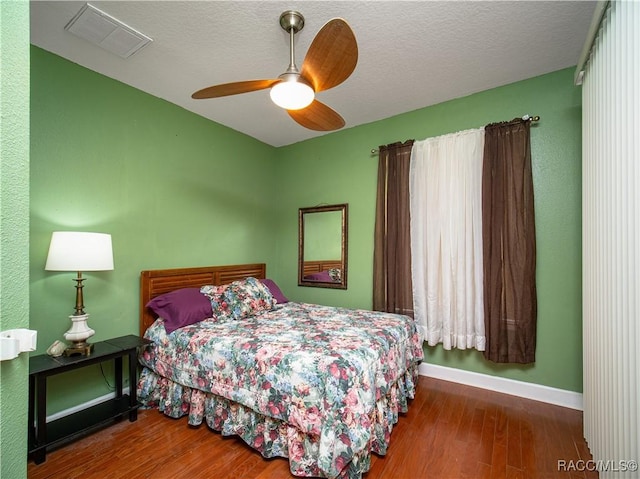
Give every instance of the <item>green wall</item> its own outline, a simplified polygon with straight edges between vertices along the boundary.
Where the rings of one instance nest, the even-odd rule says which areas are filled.
[[[25,1],[10,2],[0,1],[0,330],[29,327],[29,257],[28,253],[29,231],[29,3]],[[13,360],[0,362],[0,477],[8,479],[26,477],[27,436],[28,354],[23,353]]]
[[[276,239],[272,233],[274,218],[270,200],[275,188],[275,174],[272,167],[275,148],[195,115],[183,109],[91,71],[37,48],[31,47],[31,215],[30,276],[31,327],[39,331],[38,353],[42,353],[69,328],[75,302],[74,274],[44,271],[51,233],[56,230],[96,231],[112,234],[115,270],[107,272],[86,273],[84,293],[85,310],[90,314],[88,323],[96,332],[91,342],[138,332],[140,271],[147,269],[259,262],[266,262],[268,268],[274,264]],[[49,414],[110,392],[97,365],[94,370],[83,370],[53,377],[50,382]],[[109,378],[110,365],[104,365]]]
[[[377,122],[341,131],[278,149],[277,187],[281,236],[277,242],[279,273],[284,293],[300,301],[368,308],[372,307],[372,269],[377,157],[370,154],[371,149],[381,145],[412,138],[417,140],[476,127],[528,114],[541,116],[541,121],[533,126],[531,134],[535,196],[537,243],[538,329],[537,360],[534,366],[498,365],[486,361],[478,351],[444,350],[440,347],[425,347],[425,362],[581,392],[582,388],[581,301],[581,92],[573,83],[573,69],[571,68],[404,114]],[[349,203],[348,287],[346,291],[298,287],[296,280],[297,208],[323,203]]]
[[[419,140],[528,114],[539,114],[543,119],[532,130],[538,249],[538,291],[539,295],[538,360],[534,366],[495,366],[475,351],[444,351],[439,347],[425,349],[427,362],[575,391],[582,390],[580,266],[580,91],[572,84],[572,68],[277,149],[33,47],[31,51],[31,201],[30,288],[31,327],[39,331],[39,353],[68,329],[74,298],[72,274],[43,271],[52,230],[88,230],[113,234],[115,271],[86,274],[85,299],[90,324],[96,331],[94,341],[137,332],[139,300],[139,272],[148,269],[266,261],[269,273],[292,300],[371,308],[373,239],[377,160],[369,151],[379,145],[412,138]],[[298,207],[349,202],[349,284],[347,290],[297,287],[297,229]],[[98,369],[60,376],[51,382],[49,414],[110,392]]]
[[[335,260],[340,261],[342,252],[342,211],[329,211],[327,212],[317,212],[304,214],[304,253],[305,261],[330,260]]]

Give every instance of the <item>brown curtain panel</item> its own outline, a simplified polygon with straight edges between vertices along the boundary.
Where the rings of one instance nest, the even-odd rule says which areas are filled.
[[[408,140],[403,143],[396,143],[379,147],[379,156],[374,247],[373,302],[373,310],[383,311],[413,316],[413,299],[411,273],[411,255],[409,193],[409,177],[411,150],[415,140]]]
[[[493,124],[485,126],[485,143],[483,165],[483,238],[484,285],[486,349],[484,355],[487,359],[499,363],[531,363],[535,362],[537,309],[536,282],[536,255],[533,182],[531,164],[530,135],[530,122],[517,119],[510,122]]]

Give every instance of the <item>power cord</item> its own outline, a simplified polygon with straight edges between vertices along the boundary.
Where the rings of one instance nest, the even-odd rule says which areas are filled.
[[[115,386],[111,385],[108,379],[107,378],[103,368],[103,363],[100,363],[100,369],[105,382],[107,385],[110,391],[115,391]]]

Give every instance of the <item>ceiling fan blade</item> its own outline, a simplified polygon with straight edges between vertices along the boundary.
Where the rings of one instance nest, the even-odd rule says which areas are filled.
[[[202,89],[192,94],[192,99],[202,99],[215,98],[232,95],[244,93],[266,89],[281,81],[280,79],[273,79],[269,80],[255,80],[227,83],[213,86]]]
[[[344,119],[335,111],[321,102],[314,100],[308,107],[298,110],[286,110],[292,119],[302,126],[309,129],[317,131],[329,131],[341,129],[345,124]]]
[[[302,65],[301,76],[312,85],[316,93],[337,86],[349,77],[355,68],[358,56],[358,49],[355,35],[347,23],[341,17],[331,20],[322,27],[312,42]]]

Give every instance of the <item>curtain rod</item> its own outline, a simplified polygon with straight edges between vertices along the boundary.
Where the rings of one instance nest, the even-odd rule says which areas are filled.
[[[534,115],[536,116],[531,116],[527,114],[521,117],[523,121],[537,122],[540,120],[540,116]],[[377,154],[379,151],[379,149],[371,149],[371,155]]]
[[[610,1],[606,0],[599,0],[596,5],[585,43],[574,74],[574,85],[582,85],[584,73],[591,51],[600,28],[601,23],[604,16],[609,5]]]

